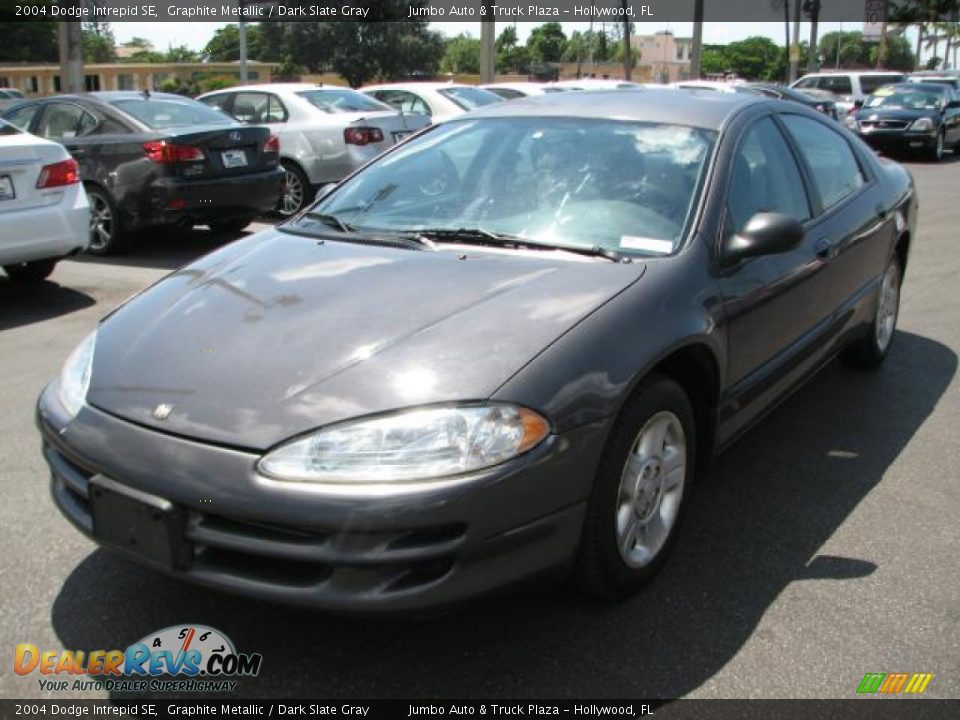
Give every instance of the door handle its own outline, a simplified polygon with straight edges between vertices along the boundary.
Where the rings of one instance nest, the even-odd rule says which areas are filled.
[[[836,257],[838,252],[836,246],[830,242],[827,238],[821,238],[816,243],[816,255],[818,259],[829,261]]]

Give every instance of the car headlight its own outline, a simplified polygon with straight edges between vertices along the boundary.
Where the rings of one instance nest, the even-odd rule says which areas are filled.
[[[929,118],[924,117],[918,119],[913,122],[910,128],[911,130],[921,132],[932,132],[935,128],[933,121]]]
[[[89,386],[96,339],[96,331],[89,334],[72,352],[64,364],[60,374],[59,383],[59,395],[61,403],[67,411],[71,418],[76,416],[85,402],[86,397]]]
[[[860,128],[855,117],[851,116],[847,116],[844,121],[846,126],[851,130],[856,131]]]
[[[383,416],[340,423],[286,443],[264,456],[257,465],[264,475],[277,479],[309,483],[392,483],[438,479],[478,470],[502,463],[531,449],[545,439],[550,431],[549,423],[540,415],[526,408],[501,403],[411,409]]]

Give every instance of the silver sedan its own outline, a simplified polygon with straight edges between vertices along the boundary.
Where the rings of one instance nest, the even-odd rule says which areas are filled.
[[[327,183],[339,181],[407,135],[427,125],[430,119],[414,114],[405,114],[387,105],[348,88],[300,83],[278,83],[242,86],[201,95],[198,100],[223,111],[240,121],[258,125],[267,125],[280,141],[281,164],[286,172],[286,188],[278,208],[280,215],[294,215],[313,199],[316,188]]]

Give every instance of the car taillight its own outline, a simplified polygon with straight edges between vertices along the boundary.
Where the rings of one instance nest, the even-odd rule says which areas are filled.
[[[279,153],[279,138],[274,135],[270,135],[264,144],[264,153]]]
[[[79,179],[78,163],[72,158],[67,159],[50,165],[43,166],[37,180],[36,187],[40,189],[62,186],[78,183]]]
[[[163,141],[150,141],[142,144],[147,158],[156,163],[164,164],[180,162],[201,161],[205,158],[200,148]]]
[[[383,133],[379,128],[365,127],[349,127],[344,130],[344,140],[346,144],[365,145],[383,141]]]

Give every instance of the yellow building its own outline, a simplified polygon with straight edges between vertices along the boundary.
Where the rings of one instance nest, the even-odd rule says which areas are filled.
[[[235,79],[239,82],[239,62],[213,63],[125,63],[89,64],[85,66],[86,89],[90,91],[105,90],[159,90],[165,80],[176,78],[184,83],[198,82],[206,78],[219,77]],[[0,66],[0,87],[9,87],[19,89],[30,98],[60,93],[60,67],[56,64],[11,64]],[[248,78],[250,82],[268,82],[279,64],[250,61],[248,65]]]

